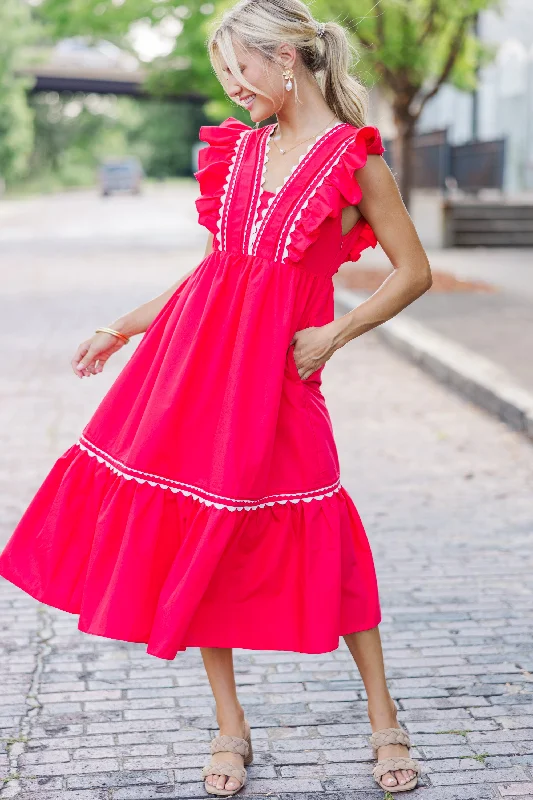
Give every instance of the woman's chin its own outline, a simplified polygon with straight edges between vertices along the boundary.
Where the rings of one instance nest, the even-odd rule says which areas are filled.
[[[250,118],[251,122],[255,123],[259,123],[272,117],[274,111],[270,108],[263,106],[255,100],[252,106],[249,110]]]

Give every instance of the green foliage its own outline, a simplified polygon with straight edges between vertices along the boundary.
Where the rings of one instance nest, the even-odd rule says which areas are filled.
[[[140,101],[125,97],[86,95],[82,94],[49,92],[33,96],[30,101],[34,122],[35,139],[28,177],[18,181],[16,186],[17,194],[54,191],[64,187],[86,186],[95,183],[98,164],[107,157],[127,155],[139,156],[147,176],[159,178],[192,175],[191,148],[197,137],[198,128],[208,121],[199,104],[173,103],[156,100]]]
[[[458,757],[461,759],[465,759],[467,758],[476,760],[482,764],[484,765],[487,758],[491,755],[487,753],[482,753],[484,754],[470,755],[466,756],[466,755]]]
[[[117,106],[116,98],[89,96],[74,94],[59,95],[55,91],[32,97],[31,103],[35,122],[35,145],[31,156],[30,187],[41,189],[92,184],[95,180],[96,168],[100,159],[107,155],[119,155],[127,151],[126,125],[120,118],[120,110]]]
[[[454,729],[450,730],[436,731],[437,734],[451,734],[460,735],[466,737],[468,733],[473,731],[470,729]]]
[[[158,178],[170,176],[183,176],[191,174],[191,148],[193,143],[197,141],[198,128],[207,121],[200,107],[196,104],[161,102],[150,101],[144,105],[139,122],[129,133],[129,141],[134,152],[140,157],[147,175]]]
[[[16,55],[20,47],[32,38],[34,30],[30,12],[26,4],[15,0],[3,0],[0,7],[0,178],[10,182],[24,173],[32,146],[32,118],[26,99],[27,81],[14,75]]]
[[[190,147],[203,120],[197,106],[192,103],[184,111],[166,100],[194,96],[209,98],[204,111],[211,120],[219,120],[230,114],[249,123],[248,113],[226,96],[210,64],[206,46],[211,24],[232,0],[111,0],[44,0],[34,11],[55,38],[78,35],[107,39],[126,49],[132,49],[132,28],[139,23],[155,29],[182,25],[173,52],[148,64],[146,89],[161,101],[156,105],[141,104],[138,119],[108,121],[91,119],[85,113],[77,122],[75,141],[69,139],[72,129],[65,120],[56,132],[52,123],[45,132],[43,118],[37,118],[38,145],[48,137],[49,163],[64,171],[74,163],[80,168],[90,157],[95,162],[98,148],[122,148],[140,155],[148,173],[155,176],[188,174],[190,169]],[[313,0],[312,11],[317,20],[335,20],[345,26],[360,54],[357,74],[368,85],[378,82],[389,95],[398,127],[399,151],[408,152],[415,124],[426,102],[436,94],[442,84],[451,83],[464,91],[475,88],[478,68],[492,55],[475,36],[476,14],[497,4],[499,0]],[[401,159],[400,184],[406,203],[409,195],[409,159]],[[61,149],[62,136],[71,142]],[[10,5],[21,0],[3,0]],[[127,106],[117,104],[123,114]]]
[[[359,71],[365,76],[372,75],[389,91],[396,111],[408,111],[410,116],[417,118],[427,100],[434,96],[442,84],[448,82],[461,89],[472,90],[476,84],[476,71],[493,53],[475,37],[474,24],[478,13],[498,4],[498,0],[386,0],[315,0],[314,8],[318,18],[335,19],[346,27],[352,35],[360,55]]]
[[[141,21],[156,28],[178,19],[183,27],[170,56],[156,59],[148,66],[147,91],[157,97],[164,98],[182,97],[192,94],[207,98],[206,113],[210,119],[220,119],[230,114],[247,122],[250,118],[243,109],[227,97],[212,68],[207,53],[207,40],[211,24],[222,8],[220,3],[215,4],[205,0],[190,0],[186,3],[175,0],[128,0],[122,4],[108,0],[44,0],[39,10],[42,20],[49,24],[56,38],[79,35],[98,38],[103,37],[123,47],[131,47],[128,36],[132,24]]]
[[[37,12],[42,20],[50,23],[55,37],[60,38],[83,35],[106,38],[112,40],[123,37],[133,23],[143,18],[157,23],[159,14],[168,8],[172,9],[174,4],[170,2],[156,3],[151,0],[128,0],[124,2],[112,2],[112,0],[43,0]]]
[[[476,84],[476,69],[492,55],[473,34],[473,24],[477,13],[498,4],[498,0],[314,0],[312,6],[314,17],[320,20],[334,19],[347,28],[360,52],[359,74],[364,83],[369,84],[379,81],[390,93],[397,109],[408,108],[410,115],[418,116],[423,106],[444,82],[449,82],[461,89],[471,90]],[[245,111],[227,98],[210,65],[205,46],[212,19],[235,0],[187,0],[126,0],[45,0],[39,10],[42,17],[52,24],[56,36],[85,35],[104,36],[122,44],[132,24],[140,20],[154,26],[164,25],[170,20],[179,19],[183,27],[171,56],[153,63],[148,80],[149,90],[159,95],[182,95],[189,92],[200,93],[212,100],[206,111],[213,117],[231,114],[246,121]]]

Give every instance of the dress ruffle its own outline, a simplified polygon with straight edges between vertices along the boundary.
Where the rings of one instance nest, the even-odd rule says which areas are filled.
[[[379,131],[375,126],[366,126],[357,130],[356,136],[324,179],[316,191],[303,206],[299,215],[292,223],[291,235],[284,256],[289,261],[298,262],[307,248],[317,240],[320,235],[320,225],[328,217],[337,217],[345,207],[358,204],[362,197],[362,192],[354,172],[365,165],[369,154],[382,155],[384,149]],[[363,218],[345,237],[351,237],[343,261],[357,261],[365,247],[376,247],[377,239],[369,223]],[[351,234],[355,232],[356,227],[359,234],[355,238]]]
[[[252,130],[251,127],[232,117],[228,117],[220,125],[202,126],[199,131],[199,139],[205,142],[210,146],[201,148],[198,152],[198,161],[199,169],[193,174],[199,183],[201,195],[196,199],[195,203],[199,216],[199,223],[216,236],[218,232],[218,222],[220,209],[226,189],[230,165],[240,136],[247,131]]]
[[[381,621],[373,563],[366,535],[352,500],[343,488],[310,502],[275,503],[243,514],[200,501],[189,493],[165,491],[152,482],[127,479],[74,444],[56,462],[27,511],[24,524],[7,544],[0,560],[0,574],[43,603],[79,615],[78,628],[85,633],[146,644],[148,654],[170,661],[188,646],[235,647],[317,653],[336,650],[341,635],[376,626]],[[226,623],[219,623],[222,608]]]

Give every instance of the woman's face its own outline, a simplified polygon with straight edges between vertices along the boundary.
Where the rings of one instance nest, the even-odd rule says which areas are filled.
[[[223,77],[223,85],[228,95],[237,103],[249,111],[252,122],[259,122],[270,117],[279,111],[284,99],[284,80],[282,76],[283,66],[267,59],[258,50],[246,50],[238,41],[234,45],[235,52],[241,71],[248,82],[257,88],[257,93],[253,93],[250,89],[242,85],[226,64],[224,64]]]

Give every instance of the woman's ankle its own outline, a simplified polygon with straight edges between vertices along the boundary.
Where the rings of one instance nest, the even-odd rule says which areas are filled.
[[[244,727],[245,714],[244,710],[240,704],[233,707],[226,707],[222,709],[217,708],[216,715],[218,725],[220,730],[229,731],[233,730],[242,731]],[[230,734],[228,735],[241,735],[239,734]]]
[[[385,727],[395,727],[398,725],[397,716],[397,708],[393,698],[389,695],[371,699],[367,704],[367,710],[370,723],[373,730],[378,730]]]

